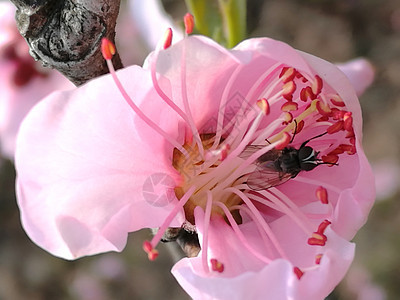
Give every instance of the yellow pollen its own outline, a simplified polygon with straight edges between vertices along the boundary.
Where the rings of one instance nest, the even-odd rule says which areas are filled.
[[[189,200],[184,206],[186,220],[194,225],[194,209],[199,206],[205,209],[207,202],[207,191],[212,191],[213,201],[217,201],[222,203],[228,208],[235,205],[241,204],[242,200],[236,194],[223,191],[215,192],[214,188],[218,185],[210,186],[210,181],[215,178],[208,174],[217,168],[221,164],[221,160],[215,156],[207,159],[201,156],[196,142],[187,142],[182,146],[189,152],[189,157],[185,157],[180,151],[174,148],[173,159],[173,167],[180,173],[182,180],[180,186],[175,187],[175,194],[179,200],[191,186],[196,186],[196,190]],[[214,140],[214,134],[202,134],[200,136],[205,152],[212,147]],[[213,204],[211,215],[218,215],[225,216],[224,211],[219,207]],[[240,223],[239,213],[231,212],[236,221]],[[218,174],[218,177],[221,176],[221,182],[231,174]]]

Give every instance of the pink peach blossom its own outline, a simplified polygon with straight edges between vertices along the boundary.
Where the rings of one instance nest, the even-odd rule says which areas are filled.
[[[0,5],[0,67],[1,71],[0,80],[0,147],[1,151],[6,157],[11,158],[14,156],[16,135],[21,121],[31,108],[42,98],[55,89],[66,89],[74,87],[69,81],[56,71],[43,69],[29,54],[29,48],[25,41],[19,33],[17,29],[14,17],[15,12],[15,8],[11,3],[1,2]]]
[[[374,179],[361,145],[362,133],[362,118],[357,96],[347,77],[334,65],[277,41],[266,38],[248,39],[229,51],[203,36],[191,36],[164,50],[159,49],[149,55],[143,67],[133,66],[94,80],[75,90],[54,93],[35,106],[23,123],[18,137],[16,157],[18,202],[24,228],[33,241],[54,255],[68,259],[109,251],[121,251],[125,245],[128,233],[143,228],[160,228],[153,239],[143,245],[151,259],[158,255],[154,248],[167,228],[185,226],[198,233],[201,250],[197,257],[185,258],[177,263],[172,271],[183,288],[195,299],[322,299],[328,295],[345,274],[353,258],[355,245],[348,242],[365,222],[374,199]],[[306,140],[310,153],[297,156],[294,170],[289,168],[289,163],[267,158],[280,149],[286,150],[304,148]]]

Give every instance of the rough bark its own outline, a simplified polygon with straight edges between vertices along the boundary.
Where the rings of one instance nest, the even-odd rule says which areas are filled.
[[[44,66],[57,69],[76,85],[80,85],[109,71],[100,51],[100,45],[102,37],[106,37],[114,42],[116,20],[119,12],[120,0],[11,0],[17,8],[16,16],[18,28],[30,47],[30,53],[37,60],[42,61]],[[122,64],[118,53],[113,57],[113,62],[116,69],[121,68]]]

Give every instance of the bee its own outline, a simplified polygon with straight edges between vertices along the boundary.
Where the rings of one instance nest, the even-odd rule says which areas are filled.
[[[266,189],[277,186],[286,182],[290,179],[295,177],[302,171],[310,171],[320,165],[324,164],[337,165],[333,163],[326,163],[317,157],[319,153],[311,147],[306,145],[312,140],[318,138],[326,134],[326,132],[304,141],[299,148],[287,147],[281,150],[273,149],[260,156],[256,161],[257,168],[254,172],[250,173],[246,183],[250,189],[257,191]],[[266,146],[260,145],[249,145],[244,150],[240,156],[243,158],[248,158],[251,154]]]

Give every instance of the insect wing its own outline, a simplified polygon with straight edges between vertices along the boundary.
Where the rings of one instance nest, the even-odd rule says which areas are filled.
[[[247,180],[247,184],[251,189],[256,191],[259,190],[264,190],[281,184],[287,181],[292,178],[292,174],[288,173],[283,173],[275,170],[271,168],[267,168],[259,166],[254,172],[250,174]]]
[[[280,150],[273,149],[269,151],[260,156],[258,159],[259,162],[268,161],[273,161],[277,159],[280,156],[281,152]],[[265,145],[248,145],[243,151],[240,155],[241,158],[246,159],[248,158],[257,151],[263,148],[265,148]]]

